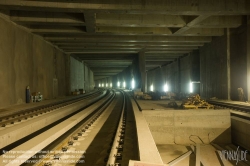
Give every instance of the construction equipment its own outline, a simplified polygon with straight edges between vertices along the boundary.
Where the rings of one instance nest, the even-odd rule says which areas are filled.
[[[202,101],[200,97],[197,93],[196,95],[191,96],[187,98],[187,99],[183,101],[182,106],[185,109],[198,109],[202,108],[207,109],[214,109],[214,105],[212,105],[207,102],[203,100]]]

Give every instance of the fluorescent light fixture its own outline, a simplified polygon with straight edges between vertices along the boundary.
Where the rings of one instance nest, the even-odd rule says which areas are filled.
[[[104,84],[102,84],[102,87],[104,87]]]
[[[120,82],[118,80],[117,85],[118,89],[120,86]]]
[[[106,87],[108,87],[108,83],[106,83]]]
[[[112,87],[112,83],[110,83],[110,87]]]
[[[127,87],[126,86],[126,82],[124,80],[123,84],[123,88]]]
[[[154,89],[153,83],[150,87],[150,91],[153,91]]]
[[[133,90],[135,88],[135,84],[134,77],[131,82],[131,86]]]
[[[167,82],[164,86],[164,92],[168,92],[169,90],[169,88]]]
[[[193,83],[191,82],[190,81],[189,88],[190,93],[193,93]]]
[[[99,82],[99,87],[101,87],[101,84]]]

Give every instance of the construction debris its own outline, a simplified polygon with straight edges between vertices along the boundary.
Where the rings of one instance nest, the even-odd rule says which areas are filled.
[[[187,98],[187,99],[183,101],[182,106],[185,109],[198,109],[202,108],[207,109],[214,109],[214,105],[212,105],[205,101],[200,99],[200,97],[197,93],[196,95],[191,96]]]
[[[146,100],[151,100],[152,98],[153,97],[148,94],[143,94],[142,98]]]
[[[169,108],[178,108],[178,104],[174,101],[173,102],[169,102],[168,105]]]

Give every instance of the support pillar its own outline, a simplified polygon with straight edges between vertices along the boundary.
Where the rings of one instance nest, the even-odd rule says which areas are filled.
[[[181,91],[181,67],[180,58],[177,59],[178,65],[178,81],[177,90],[176,93],[177,91],[180,95]],[[176,89],[175,88],[175,90],[176,90]]]
[[[145,72],[145,92],[148,92],[147,88],[148,90],[147,86],[148,88],[147,83],[147,72]]]
[[[231,29],[227,28],[227,99],[230,100],[231,100],[231,83],[230,68],[231,68],[230,65],[230,30]]]
[[[145,53],[144,51],[140,51],[139,54],[139,59],[138,57],[139,61],[139,66],[141,77],[141,88],[142,92],[146,92],[146,72],[145,65],[146,67],[145,57]]]
[[[250,16],[248,16],[247,21],[247,92],[245,96],[248,101],[250,101]]]

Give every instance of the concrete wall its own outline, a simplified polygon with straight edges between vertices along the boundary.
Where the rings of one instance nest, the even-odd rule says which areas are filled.
[[[220,99],[227,99],[228,88],[227,87],[227,36],[225,35],[220,37],[214,37],[211,43],[206,44],[200,48],[200,62],[201,70],[200,68],[201,76],[201,96],[204,98],[216,97]],[[231,29],[230,32],[230,52],[229,50],[230,56],[230,78],[231,76],[230,85],[231,83],[230,90],[230,98],[233,100],[238,100],[238,95],[237,88],[242,87],[246,93],[247,87],[247,68],[246,64],[247,56],[247,49],[246,45],[247,41],[247,25],[243,25],[236,29]]]
[[[65,60],[66,56],[60,51],[56,49],[51,45],[43,40],[42,38],[32,34],[23,29],[20,28],[11,22],[5,20],[0,17],[0,80],[1,78],[0,85],[1,92],[0,97],[0,107],[4,107],[10,105],[24,103],[25,101],[25,92],[26,86],[30,86],[32,92],[38,91],[42,93],[45,99],[50,99],[57,96],[66,95],[66,79],[65,75],[66,69],[66,62]]]
[[[250,125],[250,121],[245,119],[240,118],[233,116],[231,117],[232,127],[232,142],[243,147],[248,150],[250,150],[250,129],[249,131]]]
[[[93,89],[95,85],[93,73],[89,67],[82,61],[80,61],[74,58],[75,57],[70,57],[70,86],[71,84],[70,90],[71,92],[76,90],[83,89],[87,91],[93,90]]]
[[[70,80],[71,82],[70,86],[71,84],[70,90],[73,91],[80,89],[84,89],[84,75],[85,75],[84,73],[85,67],[83,63],[79,61],[72,57],[70,57]]]
[[[234,100],[238,100],[238,94],[237,89],[241,87],[245,93],[246,96],[247,92],[247,44],[247,29],[246,25],[244,25],[236,29],[232,29],[230,37],[231,37],[230,49],[231,61],[231,99]]]
[[[189,85],[190,81],[199,81],[199,76],[200,78],[199,72],[200,68],[199,63],[199,51],[195,51],[184,57],[180,58],[180,62],[177,60],[170,64],[157,69],[152,71],[147,72],[147,83],[148,91],[150,91],[150,87],[153,83],[154,89],[154,91],[163,91],[163,87],[165,83],[167,83],[169,87],[170,91],[175,92],[189,93]],[[199,88],[197,88],[195,92],[199,94]]]
[[[190,82],[196,82],[200,81],[200,67],[199,51],[197,50],[194,51],[189,54],[189,55],[184,57],[180,59],[180,85],[181,91],[179,92],[186,93],[190,93]],[[199,93],[200,87],[200,85],[198,84],[193,84],[193,92],[195,93]]]
[[[201,109],[199,110],[143,110],[142,112],[147,122],[152,134],[156,144],[183,144],[187,145],[197,143],[203,143],[208,144],[212,142],[215,143],[225,143],[223,144],[231,143],[231,131],[230,110],[209,110]]]

